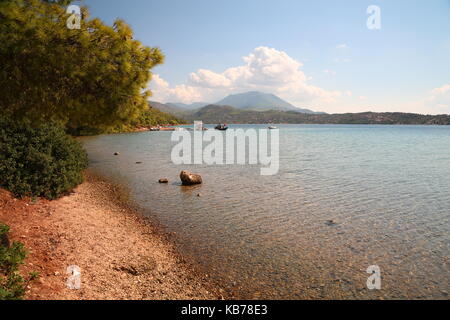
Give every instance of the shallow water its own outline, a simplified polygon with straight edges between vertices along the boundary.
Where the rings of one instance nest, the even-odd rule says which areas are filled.
[[[280,125],[280,172],[274,176],[261,176],[259,166],[175,166],[170,159],[171,149],[170,132],[151,132],[100,136],[84,140],[93,168],[106,176],[129,187],[133,198],[146,214],[176,234],[177,243],[183,252],[228,290],[239,291],[239,298],[312,299],[431,298],[448,299],[449,285],[450,203],[450,127],[327,125]],[[183,168],[202,174],[205,182],[202,186],[188,188],[180,187],[178,175]],[[367,267],[377,265],[381,268],[382,290],[367,290]],[[158,180],[163,177],[172,180],[168,185],[159,185]],[[266,128],[262,126],[240,125],[234,128]],[[120,152],[120,156],[113,156],[113,152]],[[337,224],[328,224],[331,219]]]

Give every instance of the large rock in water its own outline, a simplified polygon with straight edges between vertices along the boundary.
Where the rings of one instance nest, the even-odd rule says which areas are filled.
[[[187,171],[182,171],[180,175],[180,179],[181,179],[183,185],[188,186],[202,184],[202,178],[200,175],[191,173]]]

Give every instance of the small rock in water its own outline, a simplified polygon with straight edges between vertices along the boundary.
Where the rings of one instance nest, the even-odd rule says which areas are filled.
[[[196,196],[198,197],[201,197],[202,195],[200,193]]]
[[[169,179],[163,178],[159,180],[159,183],[164,184],[168,183],[170,181],[168,180]]]
[[[327,220],[326,224],[329,226],[335,226],[338,224],[333,220]]]
[[[115,152],[114,155],[117,156],[121,154],[119,152]]]
[[[136,162],[136,164],[142,164],[142,162]]]
[[[182,171],[180,175],[180,178],[184,186],[190,186],[195,185],[202,184],[202,178],[200,175],[191,173],[187,171]]]

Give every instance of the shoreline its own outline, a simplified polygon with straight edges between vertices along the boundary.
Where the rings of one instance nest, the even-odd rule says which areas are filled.
[[[88,170],[85,174],[85,181],[69,195],[57,200],[51,201],[43,199],[14,199],[8,191],[0,189],[0,220],[11,227],[10,237],[12,241],[21,241],[30,253],[21,269],[23,275],[36,270],[40,274],[39,279],[29,284],[25,298],[31,300],[199,300],[213,300],[224,299],[224,291],[217,287],[207,275],[197,271],[195,267],[184,259],[161,228],[138,212],[128,201],[126,193],[120,187],[108,182]],[[69,290],[65,284],[69,276],[66,272],[67,268],[73,265],[79,266],[81,270],[81,290]]]

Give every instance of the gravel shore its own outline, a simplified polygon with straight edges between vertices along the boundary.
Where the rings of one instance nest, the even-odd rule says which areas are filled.
[[[0,189],[0,221],[11,226],[11,240],[23,242],[29,251],[29,255],[23,268],[23,272],[39,271],[41,278],[29,285],[26,298],[34,300],[54,299],[61,300],[99,299],[116,300],[131,299],[135,300],[198,299],[218,299],[222,298],[206,276],[196,272],[189,264],[184,261],[164,235],[120,199],[124,195],[114,186],[88,173],[85,182],[70,195],[55,201],[25,199],[21,200],[14,199],[8,192]],[[66,284],[68,278],[67,267],[77,265],[81,270],[81,290],[70,290]]]

